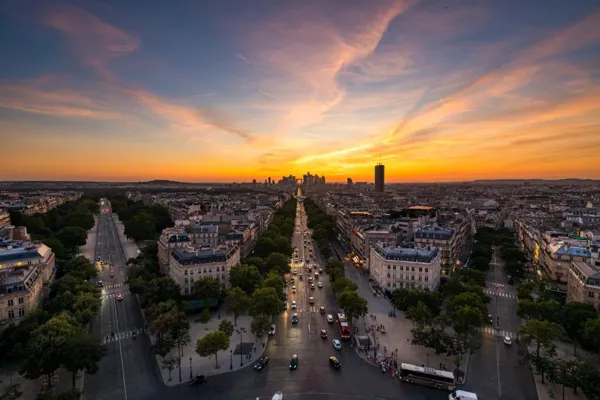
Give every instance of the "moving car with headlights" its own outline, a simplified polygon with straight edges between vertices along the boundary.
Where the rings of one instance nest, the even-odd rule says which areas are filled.
[[[512,344],[512,340],[509,336],[505,336],[503,339],[503,343],[506,345],[511,346]]]
[[[297,314],[293,314],[292,318],[292,322],[293,324],[297,324],[299,321],[298,315]]]
[[[262,356],[254,365],[254,369],[258,371],[262,370],[268,363],[269,361],[269,357],[267,356]]]
[[[320,308],[320,312],[321,314],[325,314],[325,307],[321,306]]]
[[[327,322],[331,324],[332,323],[334,322],[334,319],[332,315],[330,314],[328,314],[327,317]]]
[[[268,331],[269,336],[274,336],[276,332],[276,326],[277,325],[273,324],[270,326],[269,333]]]
[[[297,305],[296,301],[292,301],[291,306],[291,308],[295,310],[296,308],[297,310]]]
[[[336,350],[341,350],[342,346],[340,341],[338,339],[334,339],[332,342],[333,346]]]
[[[311,289],[315,290],[313,289],[315,289],[315,284],[313,283],[311,283],[311,287],[310,285]]]
[[[119,302],[123,300],[124,296],[123,298],[123,295],[119,294],[118,296],[117,294],[117,301],[119,301]]]
[[[321,338],[323,339],[327,339],[327,331],[324,329],[322,329],[321,332]]]
[[[318,288],[323,288],[323,285],[321,281],[320,280],[317,284]]]
[[[297,369],[298,365],[298,356],[297,354],[293,354],[291,359],[290,362],[290,367],[289,365],[290,370],[294,370]]]
[[[314,304],[314,297],[309,297],[309,304],[312,304],[310,305]]]

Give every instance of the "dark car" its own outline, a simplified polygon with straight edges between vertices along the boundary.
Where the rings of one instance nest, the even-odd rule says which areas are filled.
[[[298,365],[298,356],[297,354],[293,354],[291,359],[290,362],[290,367],[289,365],[290,370],[294,370],[297,369]]]
[[[293,324],[297,324],[299,321],[298,315],[296,314],[295,313],[292,317],[292,322]]]
[[[269,358],[268,356],[262,356],[254,365],[254,369],[258,371],[262,370],[268,363],[270,359]]]
[[[488,320],[488,324],[493,324],[493,318],[491,314],[488,314],[487,318]]]
[[[322,331],[321,329],[321,338],[326,339],[327,339],[328,335],[327,337],[327,331],[323,329]]]
[[[332,367],[336,369],[340,369],[341,368],[341,364],[339,360],[336,357],[332,356],[330,357],[329,358],[329,362]]]

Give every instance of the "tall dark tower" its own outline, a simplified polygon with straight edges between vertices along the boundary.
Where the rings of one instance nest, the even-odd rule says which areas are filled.
[[[380,163],[378,163],[375,167],[375,192],[383,193],[384,191],[384,180],[385,174],[384,169],[384,165]]]

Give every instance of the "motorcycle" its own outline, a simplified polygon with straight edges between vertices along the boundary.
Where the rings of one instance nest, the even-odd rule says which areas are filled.
[[[195,378],[194,377],[190,383],[190,386],[193,387],[199,385],[206,384],[207,382],[207,380],[205,376],[203,375],[197,375]]]
[[[134,332],[132,334],[133,339],[135,340],[137,336],[137,334],[138,333]]]

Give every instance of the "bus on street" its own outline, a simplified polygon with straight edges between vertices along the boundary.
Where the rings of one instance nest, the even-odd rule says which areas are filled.
[[[415,383],[429,386],[441,389],[445,389],[451,391],[455,390],[455,377],[453,373],[449,371],[436,370],[436,369],[428,367],[421,367],[409,364],[402,363],[399,372],[399,378],[402,382]]]

